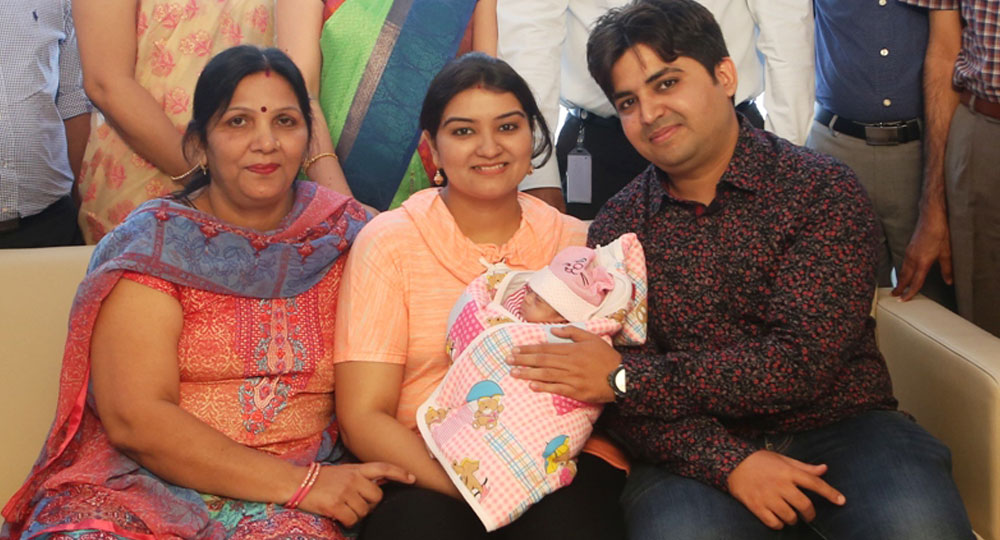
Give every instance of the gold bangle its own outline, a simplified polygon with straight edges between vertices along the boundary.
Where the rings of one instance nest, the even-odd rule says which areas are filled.
[[[332,152],[322,152],[311,157],[306,160],[303,164],[303,170],[307,172],[310,167],[318,160],[325,157],[330,157],[336,159],[338,159],[336,154]]]

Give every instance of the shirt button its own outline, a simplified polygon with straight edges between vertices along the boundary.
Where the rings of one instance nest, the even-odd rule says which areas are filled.
[[[885,57],[889,55],[889,51],[887,48],[883,48],[879,52],[881,56]]]
[[[891,99],[887,98],[885,98],[882,102],[882,104],[886,107],[887,107],[891,106],[892,102]]]
[[[885,6],[887,4],[887,0],[879,0],[879,2],[878,2],[880,6]]]

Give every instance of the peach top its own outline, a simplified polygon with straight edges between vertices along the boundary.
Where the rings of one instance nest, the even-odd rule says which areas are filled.
[[[567,246],[586,244],[587,225],[578,219],[561,214],[540,200],[525,194],[518,195],[522,213],[520,227],[504,245],[476,244],[463,235],[435,187],[415,193],[400,208],[380,214],[363,229],[353,244],[345,270],[338,310],[334,363],[361,361],[401,364],[405,365],[396,418],[404,425],[416,431],[416,409],[443,379],[450,365],[445,346],[449,313],[468,283],[486,270],[480,259],[491,264],[501,262],[515,270],[536,270],[548,264],[557,253]],[[624,467],[625,460],[620,451],[605,440],[593,436],[586,449],[619,467]]]

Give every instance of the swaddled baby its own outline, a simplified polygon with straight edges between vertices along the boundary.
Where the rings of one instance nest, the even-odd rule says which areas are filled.
[[[526,381],[513,378],[505,359],[513,347],[539,343],[567,341],[551,334],[552,327],[569,323],[617,343],[635,345],[645,340],[645,263],[641,246],[632,233],[596,250],[574,246],[561,251],[548,266],[535,272],[513,271],[502,265],[493,266],[470,284],[451,312],[446,347],[454,363],[443,381],[417,412],[417,422],[425,441],[489,531],[511,522],[545,495],[571,482],[576,472],[575,458],[588,438],[602,407],[554,394],[532,391]]]

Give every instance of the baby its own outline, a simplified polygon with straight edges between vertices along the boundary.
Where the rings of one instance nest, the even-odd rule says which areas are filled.
[[[489,531],[511,522],[545,495],[571,482],[576,471],[575,459],[589,436],[602,407],[554,394],[532,391],[526,381],[513,378],[505,359],[514,346],[566,341],[550,333],[557,324],[571,324],[624,345],[639,345],[645,340],[645,259],[634,234],[628,234],[609,245],[595,249],[573,246],[558,253],[548,266],[537,271],[515,271],[498,264],[470,284],[451,312],[446,348],[454,363],[440,385],[417,411],[417,424],[430,449]]]
[[[503,302],[503,306],[522,321],[537,323],[567,323],[571,321],[585,321],[597,315],[608,293],[616,288],[611,273],[596,261],[597,251],[584,247],[569,247],[560,252],[547,267],[533,273],[524,286],[513,293]],[[630,284],[623,280],[623,285],[629,287],[628,291],[622,290],[618,297],[620,301],[625,292],[630,293]],[[603,310],[606,316],[610,315],[606,305]],[[619,302],[612,302],[612,307],[618,307]]]

